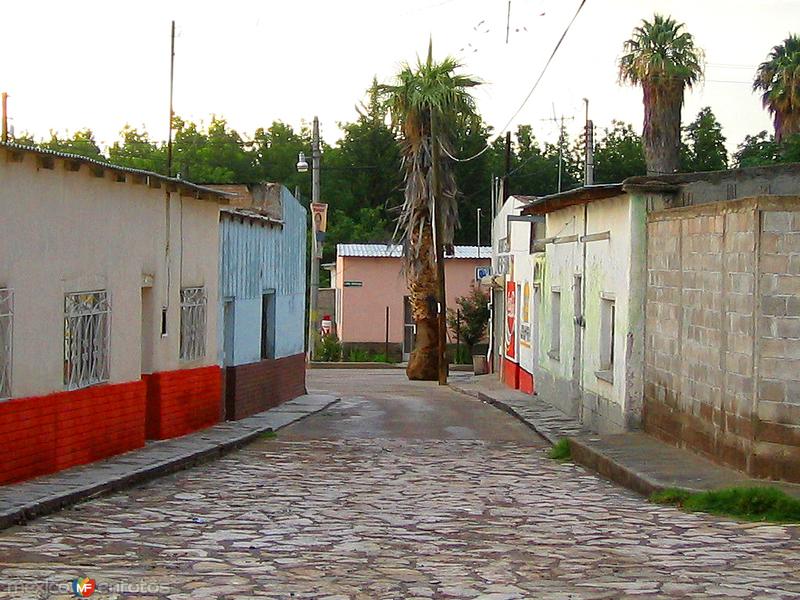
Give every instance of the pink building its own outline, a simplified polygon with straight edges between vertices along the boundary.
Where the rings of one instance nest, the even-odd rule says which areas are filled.
[[[391,353],[407,359],[412,348],[414,328],[407,305],[408,290],[403,270],[400,246],[377,244],[338,244],[336,264],[330,266],[336,301],[334,318],[337,332],[345,348],[360,347],[376,352],[383,352],[387,325],[386,311],[388,306],[388,337]],[[487,274],[491,261],[491,247],[455,246],[455,255],[445,260],[447,295],[447,307],[455,307],[456,298],[467,294],[478,276]],[[479,275],[479,267],[486,272]]]

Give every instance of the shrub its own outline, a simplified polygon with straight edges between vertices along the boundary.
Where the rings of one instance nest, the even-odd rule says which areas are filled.
[[[485,336],[490,314],[488,306],[489,300],[488,294],[479,287],[472,285],[468,294],[456,299],[457,309],[448,309],[447,321],[449,329],[459,337],[466,345],[471,356],[473,346],[481,341]]]
[[[549,458],[556,460],[565,461],[571,459],[571,449],[569,441],[567,438],[562,438],[552,447],[549,453]]]
[[[337,362],[341,360],[342,354],[342,346],[336,334],[332,333],[322,337],[317,355],[320,361],[327,362]]]
[[[352,362],[369,362],[369,351],[359,348],[353,348],[348,351],[347,361]]]

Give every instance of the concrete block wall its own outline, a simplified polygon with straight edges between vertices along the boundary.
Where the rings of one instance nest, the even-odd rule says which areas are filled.
[[[800,481],[800,338],[800,301],[794,292],[800,288],[800,199],[761,199],[755,198],[652,213],[648,223],[648,276],[646,312],[644,429],[669,442],[692,449],[756,476]],[[797,210],[775,210],[782,207],[792,207]]]

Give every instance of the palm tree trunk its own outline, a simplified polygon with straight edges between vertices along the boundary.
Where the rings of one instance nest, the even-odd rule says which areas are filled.
[[[679,169],[681,109],[683,102],[683,85],[678,82],[657,83],[647,82],[643,84],[644,119],[643,142],[648,175],[660,175],[676,173]]]
[[[432,231],[429,218],[427,218],[421,233],[416,233],[410,241],[412,246],[419,251],[419,268],[412,273],[407,273],[412,315],[416,328],[416,334],[414,346],[406,371],[410,380],[434,381],[438,379],[438,317],[436,311],[437,286],[438,282],[435,269]]]

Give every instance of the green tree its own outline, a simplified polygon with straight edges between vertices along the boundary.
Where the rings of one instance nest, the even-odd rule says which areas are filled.
[[[726,139],[722,133],[722,128],[709,106],[701,109],[694,121],[683,129],[684,133],[684,139],[681,155],[681,170],[685,172],[694,172],[724,170],[728,168],[728,157],[725,145]]]
[[[595,183],[620,183],[629,177],[646,174],[646,168],[642,140],[630,124],[614,120],[611,129],[605,129],[603,137],[596,144],[594,157],[595,165]]]
[[[262,181],[280,182],[293,192],[298,189],[302,197],[308,198],[311,194],[311,173],[298,173],[296,167],[299,153],[304,151],[310,162],[311,132],[308,127],[304,127],[297,133],[291,126],[280,121],[274,121],[268,129],[260,128],[255,131],[253,148],[255,169],[258,178]],[[326,185],[325,178],[322,178],[322,185]]]
[[[776,142],[774,137],[766,131],[762,131],[758,134],[746,136],[744,141],[739,146],[733,158],[736,167],[749,167],[791,162],[800,162],[800,134],[795,134],[787,137],[780,143]]]
[[[174,118],[173,173],[183,178],[198,183],[250,183],[259,181],[253,164],[254,154],[245,148],[243,141],[238,132],[229,128],[225,119],[213,116],[206,131],[190,121],[185,121],[179,117]]]
[[[488,294],[479,287],[471,285],[469,293],[456,299],[457,308],[448,308],[448,325],[451,331],[456,334],[465,342],[471,356],[474,345],[480,342],[485,337],[490,315],[488,306],[489,300]]]
[[[75,132],[71,138],[60,138],[54,130],[50,130],[50,140],[42,143],[38,145],[43,148],[60,152],[73,154],[101,161],[105,161],[106,159],[96,142],[92,130],[87,128]]]
[[[479,84],[475,79],[458,73],[461,64],[449,57],[434,63],[430,46],[427,61],[418,63],[414,69],[406,63],[397,75],[395,84],[380,87],[393,121],[400,133],[405,179],[405,198],[398,222],[399,240],[404,242],[406,275],[408,279],[412,313],[417,329],[415,348],[406,370],[410,379],[436,380],[438,363],[436,303],[430,300],[438,297],[435,256],[431,223],[434,218],[432,180],[433,154],[441,149],[443,153],[437,166],[441,177],[436,203],[442,227],[439,243],[452,244],[458,215],[456,182],[451,162],[445,155],[451,153],[454,131],[475,113],[475,102],[468,90]]]
[[[126,124],[120,133],[121,139],[108,148],[109,162],[121,166],[154,172],[161,174],[166,174],[166,146],[150,141],[147,131],[141,131]]]
[[[643,20],[642,24],[634,30],[632,37],[624,43],[624,54],[619,61],[619,82],[642,86],[643,91],[644,117],[643,139],[648,174],[665,174],[677,172],[679,165],[681,111],[686,88],[691,88],[702,76],[703,52],[694,45],[693,37],[673,19],[656,14],[652,21]]]
[[[762,104],[773,115],[776,142],[780,143],[784,138],[800,132],[800,36],[790,35],[783,43],[774,47],[765,62],[759,66],[753,85],[753,91],[762,91]]]

